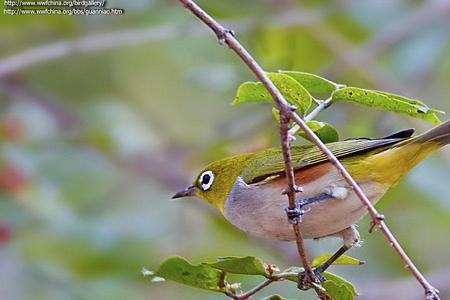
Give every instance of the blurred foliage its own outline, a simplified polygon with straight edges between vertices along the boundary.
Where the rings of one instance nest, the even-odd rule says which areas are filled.
[[[154,31],[166,28],[159,38],[139,44],[70,55],[32,65],[0,79],[0,295],[6,299],[216,299],[221,296],[174,284],[152,285],[139,274],[142,267],[154,269],[167,254],[180,254],[192,261],[212,260],[223,255],[253,255],[278,265],[296,265],[295,245],[256,240],[235,229],[213,210],[197,200],[169,201],[170,195],[187,184],[203,164],[226,155],[278,145],[278,133],[269,109],[262,104],[231,107],[238,84],[255,79],[242,63],[175,1],[108,1],[108,6],[125,8],[126,14],[120,17],[4,16],[0,17],[0,61],[25,50],[63,40],[131,29]],[[267,71],[294,70],[313,73],[346,85],[386,91],[422,100],[431,107],[450,112],[450,40],[447,1],[293,1],[227,1],[198,1],[211,13],[236,27],[237,35]],[[448,148],[421,164],[382,200],[378,207],[386,215],[388,223],[419,267],[440,283],[444,299],[449,297],[450,259],[448,255],[450,219],[449,154]],[[351,255],[366,260],[367,264],[357,269],[334,266],[332,271],[356,283],[363,299],[378,299],[381,283],[386,291],[394,289],[406,299],[421,299],[422,290],[415,284],[398,292],[399,284],[411,279],[409,273],[379,233],[368,235],[369,221],[366,217],[360,224],[365,246],[351,250]],[[334,124],[342,138],[366,136],[384,136],[406,127],[415,127],[421,132],[430,126],[424,122],[405,116],[383,113],[340,102],[317,119]],[[306,241],[313,257],[330,252],[339,246],[339,240]],[[280,287],[269,287],[260,297],[282,293],[285,298],[296,298],[298,294],[293,284],[281,283]],[[240,280],[245,290],[259,283],[258,278]],[[410,16],[424,11],[429,13],[415,19]],[[344,58],[346,54],[356,64],[351,66]],[[307,294],[302,299],[314,299],[313,294]]]

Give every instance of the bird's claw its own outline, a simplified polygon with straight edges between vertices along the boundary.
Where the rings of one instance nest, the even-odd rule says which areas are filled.
[[[307,275],[305,271],[304,271],[298,274],[298,282],[297,287],[301,290],[309,290],[312,286],[311,280],[310,279]],[[326,278],[322,275],[323,271],[319,267],[313,269],[314,274],[317,281],[316,283],[322,282],[326,282]]]
[[[371,225],[369,229],[369,233],[372,233],[375,228],[377,225],[377,223],[373,220],[372,219]],[[376,219],[379,221],[383,221],[385,220],[385,216],[383,214],[379,214],[379,212],[376,216]]]
[[[440,293],[439,290],[433,287],[434,288],[427,289],[425,293],[425,300],[440,300],[439,293]]]
[[[303,218],[302,217],[306,212],[310,211],[310,208],[304,209],[303,210],[303,206],[306,204],[301,200],[297,200],[296,202],[296,206],[294,209],[288,208],[290,207],[285,208],[285,211],[288,217],[288,222],[291,224],[297,224],[301,222],[302,222]]]
[[[286,213],[288,218],[288,222],[291,224],[297,224],[303,221],[302,216],[305,212],[305,211],[297,207],[293,209],[292,209],[288,207],[284,209]]]
[[[327,194],[322,194],[317,196],[309,198],[301,199],[296,200],[296,206],[295,208],[291,208],[289,207],[285,209],[286,213],[288,216],[288,220],[290,224],[297,224],[303,221],[302,216],[306,213],[310,211],[310,210],[309,206],[307,209],[303,209],[304,206],[320,201],[329,199],[333,199],[336,198],[331,195]],[[295,187],[296,191],[304,191],[299,187]],[[283,193],[287,193],[287,189]]]

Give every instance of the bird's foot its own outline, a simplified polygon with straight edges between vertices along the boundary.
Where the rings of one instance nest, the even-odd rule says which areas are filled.
[[[331,199],[334,199],[335,197],[329,194],[321,194],[319,195],[314,197],[296,200],[296,206],[294,209],[290,208],[289,207],[285,209],[285,211],[288,217],[288,222],[291,224],[297,224],[301,222],[302,222],[303,218],[302,216],[309,211],[310,211],[310,208],[304,209],[303,207],[307,205],[311,204],[315,202]]]
[[[304,270],[303,272],[299,273],[298,276],[298,282],[297,287],[301,290],[309,290],[312,286],[311,280]],[[313,272],[317,281],[316,283],[324,282],[327,280],[326,279],[323,274],[324,270],[323,271],[321,267],[316,267],[318,268],[313,268]]]
[[[369,229],[369,233],[372,233],[377,225],[378,225],[376,221],[375,223],[375,220],[372,220],[370,224],[371,224]],[[376,218],[380,222],[385,220],[385,216],[382,214],[377,213]]]
[[[308,210],[303,210],[301,206],[297,203],[295,208],[294,209],[288,208],[290,207],[285,208],[285,212],[286,212],[288,218],[288,222],[291,224],[297,224],[301,222],[302,222],[303,218],[302,217]]]
[[[426,289],[425,295],[425,299],[428,300],[440,300],[440,299],[439,295],[440,291],[433,287],[427,290]]]

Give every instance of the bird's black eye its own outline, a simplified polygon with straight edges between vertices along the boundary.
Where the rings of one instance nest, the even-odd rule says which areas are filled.
[[[199,183],[203,191],[209,190],[214,180],[214,175],[212,171],[204,171],[199,178]]]
[[[210,180],[210,178],[211,178],[209,174],[204,174],[202,178],[202,184],[208,184]]]

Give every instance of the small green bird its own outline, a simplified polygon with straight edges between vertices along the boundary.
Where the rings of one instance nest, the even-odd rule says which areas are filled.
[[[281,148],[272,148],[265,150],[228,157],[211,163],[202,170],[191,186],[175,194],[173,198],[196,196],[218,208],[229,222],[243,231],[255,236],[264,238],[289,241],[295,239],[294,232],[286,217],[287,197],[281,194],[287,185],[284,169],[285,167]],[[291,150],[296,182],[304,191],[297,193],[300,206],[306,208],[301,225],[303,238],[314,239],[331,236],[341,237],[344,244],[328,262],[317,269],[322,272],[336,259],[351,247],[359,243],[360,237],[355,225],[368,211],[336,169],[315,145],[306,146],[293,146]],[[326,145],[341,162],[361,187],[370,201],[374,204],[405,174],[434,151],[450,142],[450,120],[416,137],[412,137],[414,129],[407,129],[387,137],[378,139],[361,138],[331,143]]]

